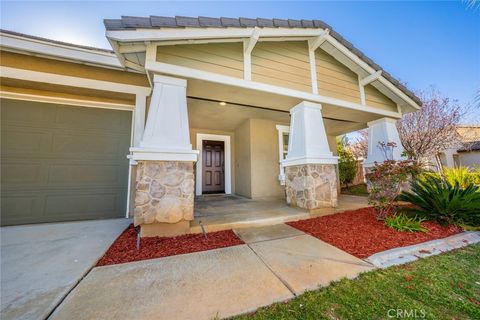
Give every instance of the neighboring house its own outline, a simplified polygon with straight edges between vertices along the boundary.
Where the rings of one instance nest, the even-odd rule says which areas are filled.
[[[472,125],[463,125],[457,127],[457,131],[461,139],[461,143],[457,147],[446,150],[439,155],[442,166],[450,168],[464,166],[473,169],[480,167],[480,126]]]
[[[2,225],[113,217],[134,216],[134,223],[142,225],[142,235],[186,233],[193,218],[194,197],[207,193],[235,194],[256,199],[271,197],[284,198],[288,204],[309,210],[337,206],[336,136],[369,127],[370,145],[366,167],[384,158],[376,147],[377,141],[399,141],[394,122],[406,112],[417,110],[422,105],[417,97],[325,23],[317,20],[307,20],[153,17],[128,17],[105,21],[106,35],[114,51],[74,45],[5,31],[1,32]]]

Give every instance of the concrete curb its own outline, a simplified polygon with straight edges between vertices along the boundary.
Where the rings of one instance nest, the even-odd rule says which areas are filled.
[[[397,248],[377,253],[372,255],[365,260],[370,263],[379,268],[386,268],[391,266],[404,264],[422,258],[435,255],[472,244],[479,243],[480,241],[480,232],[474,231],[468,231],[445,238],[431,241],[415,245]]]

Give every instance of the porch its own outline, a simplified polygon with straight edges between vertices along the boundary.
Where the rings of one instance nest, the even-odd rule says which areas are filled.
[[[209,195],[199,196],[195,198],[194,213],[194,219],[190,224],[191,232],[196,233],[202,232],[202,224],[206,232],[211,232],[236,228],[258,227],[259,226],[279,224],[291,221],[295,221],[349,210],[353,210],[369,206],[366,197],[340,194],[338,197],[338,206],[335,208],[324,208],[311,211],[287,205],[284,198],[274,198],[250,199],[236,195]]]
[[[131,199],[135,206],[135,224],[142,225],[142,236],[171,235],[201,231],[202,224],[207,231],[280,223],[308,218],[312,216],[366,206],[365,199],[348,200],[344,197],[338,198],[338,170],[336,152],[336,136],[368,126],[373,133],[372,138],[384,141],[397,141],[390,132],[394,125],[394,121],[369,110],[355,110],[288,98],[278,93],[269,93],[190,79],[186,80],[155,74],[153,92],[144,130],[139,146],[131,148],[131,157],[136,163],[135,199]],[[220,198],[212,197],[208,194],[222,194]],[[369,160],[376,161],[376,157],[369,155]]]

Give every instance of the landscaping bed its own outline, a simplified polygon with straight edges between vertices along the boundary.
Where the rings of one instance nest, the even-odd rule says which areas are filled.
[[[383,222],[376,219],[374,208],[363,208],[357,210],[347,211],[332,215],[287,223],[289,225],[337,247],[359,258],[365,258],[375,253],[391,249],[420,243],[428,241],[447,237],[462,231],[462,229],[454,225],[446,226],[442,226],[435,222],[427,221],[421,224],[429,231],[425,232],[401,232],[385,226]]]
[[[207,233],[208,239],[205,239],[204,234],[190,234],[173,237],[151,237],[141,238],[140,247],[138,251],[136,246],[137,238],[137,229],[131,224],[115,241],[110,247],[102,258],[98,262],[96,266],[102,266],[144,260],[209,250],[243,244],[244,243],[230,230]]]

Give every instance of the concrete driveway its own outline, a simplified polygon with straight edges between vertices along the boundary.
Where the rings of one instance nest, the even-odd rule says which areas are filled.
[[[111,219],[105,220],[59,223],[6,227],[1,228],[1,311],[0,316],[1,320],[16,319],[45,319],[70,291],[82,278],[105,252],[109,246],[128,225],[131,221],[127,219]]]
[[[262,306],[292,298],[306,291],[327,285],[332,281],[345,277],[352,278],[363,272],[374,269],[371,265],[328,244],[289,226],[283,225],[234,230],[246,244],[237,246],[143,261],[94,268],[65,299],[51,316],[51,320],[84,319],[144,319],[207,320],[231,316],[252,311]]]

